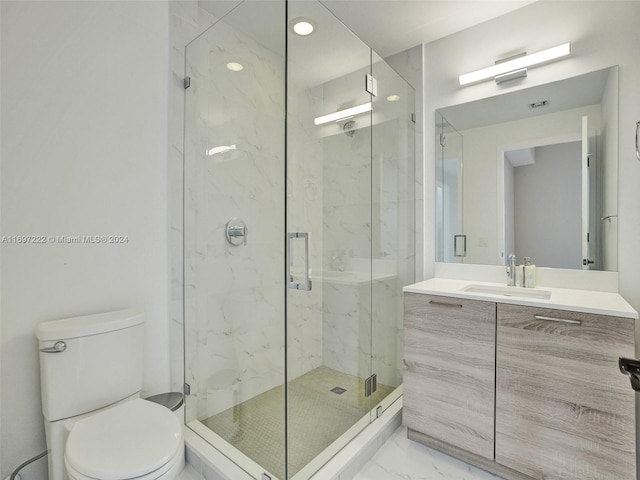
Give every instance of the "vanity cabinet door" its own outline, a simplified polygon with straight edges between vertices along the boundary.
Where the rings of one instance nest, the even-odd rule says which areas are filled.
[[[437,440],[489,459],[494,458],[494,416],[496,303],[420,294],[405,293],[403,407],[403,422],[411,429]]]
[[[589,479],[628,480],[636,478],[635,461],[635,398],[627,377],[619,373],[618,356],[634,357],[634,320],[630,319],[538,308],[499,304],[498,310],[496,373],[496,462],[538,479],[555,480],[585,480]]]

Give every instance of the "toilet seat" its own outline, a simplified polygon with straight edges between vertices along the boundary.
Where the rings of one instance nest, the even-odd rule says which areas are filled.
[[[165,407],[142,399],[135,399],[76,422],[69,434],[65,449],[65,464],[69,477],[78,480],[154,480],[160,478],[168,478],[169,473],[184,464],[184,442],[182,434],[182,426],[175,415]]]
[[[174,480],[183,469],[185,464],[184,452],[180,450],[176,452],[175,458],[159,469],[146,475],[141,476],[125,480]],[[65,467],[67,471],[67,478],[70,480],[103,480],[90,477],[78,472],[71,467],[70,467],[65,458]]]

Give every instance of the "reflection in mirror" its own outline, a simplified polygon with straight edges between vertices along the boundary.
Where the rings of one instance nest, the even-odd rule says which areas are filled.
[[[437,250],[437,258],[441,259],[446,258],[449,263],[461,263],[466,253],[466,247],[464,252],[456,251],[455,241],[458,237],[458,233],[463,231],[464,227],[462,205],[463,180],[462,169],[463,154],[462,149],[462,137],[446,119],[436,111],[436,210],[443,213],[437,216],[437,227],[438,237],[436,242]]]
[[[436,112],[436,157],[437,258],[438,262],[504,265],[508,253],[515,253],[520,264],[526,255],[538,266],[547,267],[617,271],[618,66],[558,81],[442,109]],[[465,235],[466,250],[455,249],[456,236]]]

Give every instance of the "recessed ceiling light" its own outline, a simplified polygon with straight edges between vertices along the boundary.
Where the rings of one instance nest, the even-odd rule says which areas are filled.
[[[238,72],[242,70],[243,70],[244,66],[239,63],[235,62],[230,62],[226,64],[227,68],[227,69],[234,72]]]
[[[395,94],[388,96],[387,99],[390,102],[394,102],[400,100],[400,96]]]
[[[310,20],[306,18],[300,17],[291,21],[293,31],[297,34],[301,36],[305,36],[310,35],[314,31],[315,27],[314,23]]]

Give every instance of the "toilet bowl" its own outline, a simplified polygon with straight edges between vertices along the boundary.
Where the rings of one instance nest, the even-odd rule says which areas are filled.
[[[40,354],[40,363],[42,406],[48,452],[48,480],[174,480],[183,468],[185,452],[182,431],[183,425],[174,412],[162,405],[139,398],[142,386],[145,314],[135,308],[43,322],[36,329]]]
[[[72,427],[65,446],[64,460],[68,478],[74,480],[139,480],[174,479],[184,466],[184,442],[181,425],[176,416],[168,409],[160,405],[141,399],[136,399],[77,421]]]

